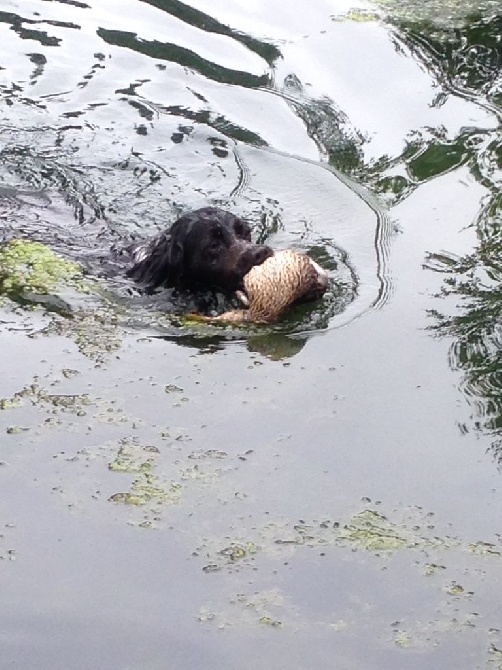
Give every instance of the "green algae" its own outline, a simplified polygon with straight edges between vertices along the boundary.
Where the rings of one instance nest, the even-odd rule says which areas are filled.
[[[416,536],[406,534],[394,524],[389,521],[385,516],[377,512],[370,510],[365,510],[351,518],[351,522],[344,527],[340,532],[339,541],[349,543],[369,551],[377,552],[382,551],[393,551],[405,548],[417,547],[421,542],[421,539]]]
[[[112,502],[136,506],[141,506],[145,505],[147,501],[144,497],[134,494],[130,492],[122,492],[111,495],[108,499]]]
[[[176,504],[180,502],[181,498],[182,485],[176,482],[167,483],[163,481],[153,472],[155,455],[159,453],[155,447],[144,447],[126,440],[123,440],[113,460],[108,463],[108,470],[117,473],[137,475],[131,484],[129,491],[116,493],[109,497],[109,501],[134,506],[143,506],[149,503],[158,504]],[[150,527],[148,519],[143,521],[143,527]],[[146,459],[144,453],[149,454]]]
[[[138,459],[137,454],[127,445],[123,445],[119,450],[114,460],[108,464],[108,469],[114,472],[139,473],[143,473],[150,472],[152,468],[152,461],[151,457],[146,460]]]
[[[234,543],[220,550],[219,554],[224,557],[230,562],[234,563],[258,552],[259,548],[253,541],[247,541],[243,543]]]
[[[401,648],[404,649],[414,646],[414,640],[412,636],[408,632],[404,631],[398,631],[394,639],[395,645]]]
[[[315,544],[332,543],[346,547],[348,546],[378,554],[383,553],[392,553],[402,550],[430,548],[435,547],[447,548],[459,544],[454,538],[427,537],[418,533],[415,529],[411,530],[405,525],[392,522],[384,515],[374,510],[366,509],[354,515],[345,525],[335,524],[329,534],[316,532],[314,539]],[[330,529],[329,522],[320,523],[320,530]]]
[[[489,651],[490,658],[489,661],[490,667],[495,668],[495,670],[502,670],[502,650],[498,648],[491,644]]]
[[[500,11],[500,4],[498,0],[425,0],[376,0],[376,4],[381,7],[390,15],[408,21],[421,21],[426,20],[439,25],[457,26],[473,15],[488,15]]]
[[[474,554],[484,556],[502,556],[502,550],[494,544],[482,541],[477,542],[468,544],[467,546],[467,550]]]
[[[6,428],[6,433],[10,435],[16,435],[21,434],[30,430],[28,427],[16,426],[10,426]]]
[[[182,485],[176,482],[169,484],[165,484],[156,476],[149,473],[143,473],[142,477],[135,480],[132,485],[133,492],[143,497],[146,502],[151,501],[162,503],[177,504],[181,499]]]
[[[274,628],[281,628],[284,622],[288,628],[298,627],[299,615],[280,589],[276,588],[255,591],[251,594],[242,592],[229,596],[227,602],[219,611],[212,607],[203,607],[199,609],[198,620],[202,623],[216,624],[219,629],[224,629],[237,626],[246,626],[247,628],[257,626],[268,626]]]
[[[259,618],[259,623],[265,625],[266,625],[274,627],[279,627],[282,625],[281,621],[275,619],[269,615],[264,615]]]
[[[455,596],[459,596],[463,595],[465,591],[463,586],[458,583],[454,582],[447,586],[446,591],[449,595]]]
[[[88,394],[57,394],[49,393],[37,383],[35,382],[26,386],[9,398],[4,398],[0,400],[0,409],[5,410],[9,410],[21,407],[27,402],[32,405],[41,407],[45,406],[49,406],[56,412],[69,412],[81,416],[85,416],[87,407],[92,404],[91,399]]]
[[[352,551],[364,551],[379,557],[391,557],[396,554],[410,551],[425,552],[429,560],[416,562],[422,569],[424,575],[430,578],[446,570],[446,565],[430,560],[432,552],[439,556],[454,549],[471,552],[470,545],[464,544],[456,537],[431,535],[430,518],[419,509],[411,508],[407,512],[407,521],[390,521],[384,514],[372,509],[364,509],[351,517],[344,523],[327,519],[319,520],[309,523],[304,520],[294,523],[282,522],[270,522],[255,530],[254,537],[236,537],[223,545],[215,538],[206,538],[196,549],[196,555],[203,555],[210,559],[203,569],[208,572],[239,564],[247,565],[254,560],[255,554],[262,553],[278,557],[285,554],[291,555],[303,548],[320,549],[324,550],[330,546]],[[450,595],[459,595],[453,585]],[[497,556],[495,550],[488,555]],[[470,591],[464,594],[470,596]]]
[[[362,9],[354,9],[349,10],[348,12],[341,15],[337,15],[332,17],[334,21],[350,21],[362,23],[365,22],[369,22],[377,20],[380,18],[377,13]]]
[[[338,528],[334,533],[333,543],[343,546],[350,546],[378,554],[383,553],[394,553],[401,550],[420,549],[440,549],[444,550],[459,546],[459,542],[456,538],[432,536],[418,533],[420,526],[415,526],[411,529],[405,524],[400,524],[392,522],[384,515],[374,510],[366,509],[354,515],[348,523]]]
[[[112,304],[104,304],[96,305],[91,309],[75,309],[72,314],[72,319],[65,318],[69,314],[54,314],[51,321],[39,334],[47,336],[60,336],[65,337],[74,342],[80,353],[89,359],[101,364],[107,360],[111,354],[119,350],[122,346],[123,336],[116,308]]]
[[[63,286],[70,287],[82,291],[86,291],[83,270],[78,263],[66,260],[57,255],[44,244],[27,240],[12,240],[0,247],[0,294],[5,295],[14,301],[23,304],[41,302],[35,297],[54,295]]]
[[[435,575],[444,570],[446,570],[446,566],[433,563],[430,563],[425,566],[425,570],[424,574],[427,576],[431,576]]]
[[[427,22],[440,28],[457,28],[461,26],[473,16],[487,16],[498,13],[500,9],[500,0],[425,0],[375,0],[372,4],[373,10],[366,6],[362,7],[355,4],[350,10],[332,16],[332,21],[350,21],[360,23],[381,20],[379,19],[395,20],[407,22]]]
[[[10,398],[4,398],[0,399],[0,410],[6,410],[15,408],[21,406],[21,402],[18,398],[14,397]]]
[[[109,497],[109,501],[124,504],[138,506],[143,506],[149,503],[177,504],[181,499],[181,485],[175,482],[165,486],[158,477],[144,472],[141,477],[134,480],[131,486],[131,490],[127,492],[119,492],[114,494]]]
[[[0,246],[0,296],[4,296],[4,307],[11,307],[14,312],[15,306],[33,310],[40,307],[53,318],[38,333],[42,335],[61,335],[73,340],[82,354],[99,362],[112,352],[117,350],[122,345],[122,334],[119,330],[119,319],[123,310],[108,293],[104,283],[86,276],[83,268],[79,263],[62,258],[43,243],[26,240],[14,239]]]

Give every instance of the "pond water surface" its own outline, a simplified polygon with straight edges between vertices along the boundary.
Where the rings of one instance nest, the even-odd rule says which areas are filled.
[[[7,294],[0,303],[0,492],[0,669],[250,669],[261,667],[362,669],[502,668],[502,485],[501,183],[502,179],[502,15],[499,2],[337,3],[147,0],[3,0],[0,4],[0,241],[31,240],[84,267],[91,288],[82,293],[67,286],[57,295]],[[123,277],[128,263],[120,250],[167,227],[182,211],[213,204],[246,216],[257,238],[277,247],[307,250],[330,271],[330,287],[322,302],[301,307],[271,327],[195,327],[180,316],[191,304],[165,290],[148,297]],[[0,286],[7,286],[0,248]]]

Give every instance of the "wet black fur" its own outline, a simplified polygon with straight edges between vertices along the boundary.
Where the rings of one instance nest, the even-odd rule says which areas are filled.
[[[166,231],[149,241],[135,246],[132,250],[134,264],[127,272],[127,276],[144,285],[151,291],[161,286],[194,291],[212,289],[230,293],[243,288],[243,278],[254,265],[258,265],[273,254],[272,249],[264,245],[252,244],[251,239],[251,232],[248,224],[233,214],[214,207],[206,207],[183,215]]]

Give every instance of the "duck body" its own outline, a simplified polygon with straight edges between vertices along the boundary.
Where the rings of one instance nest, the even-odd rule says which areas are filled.
[[[249,321],[257,323],[270,323],[276,321],[293,303],[312,301],[322,297],[328,287],[328,276],[325,270],[307,255],[292,249],[276,251],[261,264],[253,267],[244,277],[244,291],[238,291],[236,295],[244,305],[244,309],[233,309],[210,319],[220,321],[236,322]]]

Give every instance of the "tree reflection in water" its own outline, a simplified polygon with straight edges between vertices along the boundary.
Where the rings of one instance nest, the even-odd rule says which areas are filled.
[[[473,177],[488,190],[487,199],[473,224],[478,238],[478,245],[472,253],[462,258],[447,254],[431,254],[427,264],[430,269],[445,273],[442,297],[454,297],[457,304],[454,315],[431,310],[435,322],[432,328],[436,333],[454,337],[451,353],[452,366],[465,372],[464,391],[473,409],[474,428],[488,434],[492,440],[492,448],[498,461],[502,461],[502,159],[502,133],[500,124],[496,129],[484,131],[463,128],[454,141],[446,142],[439,135],[424,148],[417,143],[416,149],[406,160],[409,175],[418,183],[466,163]],[[433,104],[441,105],[450,94],[474,100],[502,121],[502,50],[500,42],[502,31],[502,16],[494,16],[488,19],[471,18],[462,29],[451,30],[442,35],[424,25],[401,29],[400,35],[413,53],[433,74],[441,88]]]

